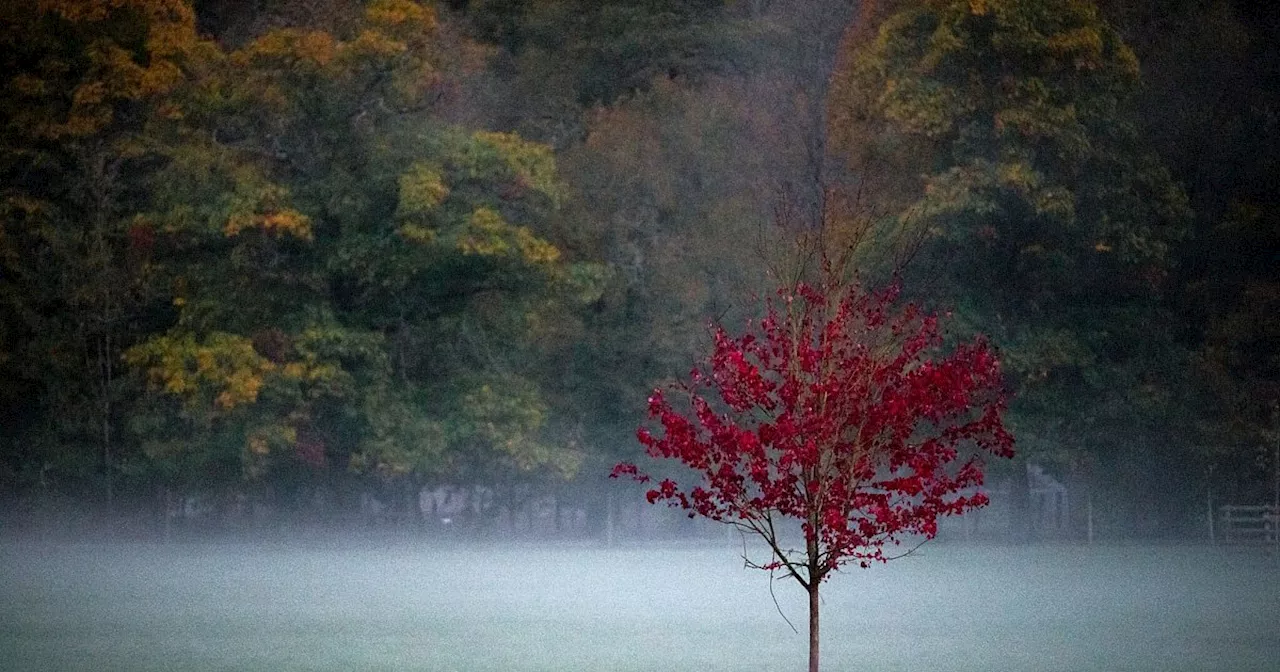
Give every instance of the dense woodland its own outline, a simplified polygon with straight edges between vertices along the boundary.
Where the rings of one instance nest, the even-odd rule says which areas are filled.
[[[898,274],[912,300],[953,315],[957,339],[987,333],[1003,357],[1019,458],[994,474],[1021,474],[1030,460],[1090,497],[1112,535],[1196,534],[1207,502],[1270,502],[1280,419],[1280,8],[1268,0],[1021,0],[319,0],[3,0],[0,4],[0,477],[0,499],[8,512],[80,509],[118,517],[171,507],[173,499],[199,495],[227,512],[246,499],[285,515],[334,516],[359,507],[363,492],[415,503],[419,488],[485,486],[507,507],[535,493],[557,493],[598,511],[610,465],[641,454],[634,437],[649,391],[706,354],[709,320],[741,325],[810,240],[840,252],[867,284]]]

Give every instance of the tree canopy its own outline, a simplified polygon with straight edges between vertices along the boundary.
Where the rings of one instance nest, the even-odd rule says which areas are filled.
[[[1207,493],[1257,500],[1269,478],[1277,420],[1276,319],[1277,46],[1274,13],[1249,0],[1134,2],[1071,0],[912,0],[783,2],[288,0],[250,5],[224,0],[44,0],[0,6],[0,493],[29,503],[58,497],[150,504],[159,491],[301,503],[319,491],[408,490],[430,484],[591,490],[608,465],[640,453],[629,432],[649,393],[715,344],[704,324],[761,319],[759,295],[784,281],[767,262],[817,225],[855,234],[848,256],[868,283],[901,269],[909,300],[954,316],[952,342],[985,332],[1000,352],[1012,394],[1007,421],[1020,440],[1018,470],[1029,460],[1114,505],[1103,525],[1194,526]]]

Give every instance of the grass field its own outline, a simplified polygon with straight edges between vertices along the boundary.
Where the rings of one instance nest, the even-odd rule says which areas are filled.
[[[426,670],[435,672],[618,671],[672,672],[804,669],[806,656],[804,593],[781,578],[774,585],[781,608],[801,631],[793,634],[770,599],[767,573],[745,569],[732,546],[601,548],[589,545],[436,547],[399,543],[385,546],[115,545],[29,545],[0,542],[0,670]],[[849,568],[824,585],[823,656],[824,670],[1055,671],[1280,671],[1280,564],[1256,548],[1101,546],[983,547],[937,545],[910,557],[866,570]]]

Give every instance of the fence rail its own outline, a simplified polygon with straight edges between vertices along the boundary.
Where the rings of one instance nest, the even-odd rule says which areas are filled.
[[[1274,505],[1227,505],[1220,508],[1220,522],[1224,541],[1228,543],[1268,543],[1275,544],[1279,540],[1277,532],[1280,527],[1280,513]]]

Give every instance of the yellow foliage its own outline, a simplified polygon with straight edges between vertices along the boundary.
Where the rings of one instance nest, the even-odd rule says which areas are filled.
[[[483,256],[505,256],[511,252],[511,246],[506,239],[506,234],[511,228],[503,219],[500,214],[489,208],[482,207],[473,212],[468,221],[467,231],[459,238],[458,247],[464,254],[473,254]]]
[[[1080,27],[1051,35],[1046,40],[1046,45],[1051,52],[1059,56],[1073,56],[1079,65],[1090,67],[1096,67],[1101,60],[1103,48],[1103,39],[1101,34],[1098,30],[1088,27]]]
[[[294,210],[284,210],[265,214],[236,214],[229,217],[223,229],[224,236],[233,237],[248,229],[258,229],[277,238],[287,235],[305,241],[311,241],[313,237],[310,221],[308,217]]]
[[[211,397],[216,410],[227,411],[256,401],[266,379],[276,368],[274,364],[257,353],[249,339],[233,334],[213,333],[200,343],[191,335],[167,335],[155,338],[129,349],[124,356],[126,364],[143,370],[151,389],[180,398],[189,406],[201,406]]]
[[[89,53],[96,70],[95,75],[102,79],[81,84],[81,88],[98,84],[103,86],[103,94],[77,104],[94,104],[106,100],[105,89],[109,85],[112,97],[128,100],[136,100],[142,97],[142,81],[145,68],[134,60],[134,54],[116,45],[99,41],[89,48]]]
[[[310,358],[310,361],[302,362],[297,361],[289,362],[276,369],[277,374],[287,380],[294,382],[321,383],[333,381],[342,375],[343,371],[339,366],[332,363],[319,363]]]
[[[371,24],[388,27],[401,27],[426,31],[430,31],[436,29],[436,17],[433,10],[410,0],[373,0],[365,10],[365,17]]]
[[[182,65],[204,45],[196,32],[194,15],[190,3],[183,0],[37,0],[32,17],[53,14],[76,26],[73,30],[86,34],[82,53],[65,60],[51,54],[32,64],[32,73],[16,74],[9,83],[13,90],[24,96],[50,98],[31,108],[30,117],[21,121],[33,136],[55,140],[95,135],[109,128],[115,116],[115,107],[121,102],[156,98],[170,93],[186,79]],[[144,43],[113,41],[111,23],[125,18],[146,31]],[[72,81],[57,81],[69,75]],[[81,62],[88,66],[81,71]]]
[[[163,391],[169,394],[179,396],[185,396],[193,392],[197,389],[196,385],[185,377],[173,376],[166,379],[162,380],[162,387]]]
[[[450,192],[449,187],[444,182],[442,174],[437,167],[421,162],[415,162],[399,179],[399,195],[398,214],[403,216],[422,215],[435,210],[448,196]]]
[[[466,230],[458,239],[458,249],[464,253],[483,256],[506,257],[517,255],[521,261],[534,265],[549,265],[559,261],[562,252],[552,244],[537,236],[527,227],[514,227],[507,222],[494,210],[482,207],[473,212],[468,221]]]
[[[182,18],[176,21],[154,23],[149,31],[147,42],[147,48],[153,56],[160,56],[165,57],[185,53],[197,39],[193,21]]]
[[[233,61],[238,64],[247,65],[251,62],[259,60],[273,60],[306,64],[323,67],[329,64],[336,55],[338,47],[337,41],[329,33],[321,31],[307,31],[295,29],[278,29],[264,34],[244,49],[233,55]]]
[[[257,398],[263,384],[262,374],[272,369],[273,365],[268,363],[259,370],[253,370],[246,368],[238,368],[225,377],[224,388],[216,398],[216,402],[219,407],[225,409],[231,409],[244,404],[253,403]]]
[[[175,88],[183,79],[183,71],[175,64],[168,61],[158,61],[152,66],[142,71],[138,84],[137,92],[142,96],[152,96],[161,95]]]
[[[207,349],[203,349],[196,352],[196,374],[206,376],[210,375],[215,370],[216,362],[213,352]]]
[[[82,84],[75,89],[72,95],[72,104],[75,106],[87,106],[99,104],[106,98],[106,87],[104,83],[100,81],[90,81]]]
[[[340,373],[340,369],[335,364],[320,364],[309,367],[306,372],[306,379],[310,382],[320,382],[332,379]]]
[[[1043,182],[1043,176],[1029,163],[1025,161],[1014,161],[999,164],[997,168],[998,172],[997,177],[1001,185],[1023,193],[1028,193],[1038,187]]]
[[[516,244],[524,261],[531,264],[553,264],[559,261],[561,254],[559,249],[549,242],[536,236],[526,227],[519,227],[516,231]]]
[[[313,62],[320,66],[326,66],[333,58],[336,51],[336,44],[334,38],[326,32],[318,31],[311,31],[301,36],[297,44],[297,53],[299,58]]]
[[[429,244],[435,242],[437,238],[437,234],[433,229],[416,224],[408,223],[399,227],[398,232],[401,237],[409,242],[419,244]]]
[[[955,91],[924,80],[906,81],[891,79],[885,81],[883,92],[880,97],[885,117],[927,138],[940,137],[952,130],[956,112],[972,107],[972,102],[962,101]]]
[[[277,236],[288,234],[300,239],[310,241],[313,237],[309,218],[294,210],[284,210],[263,216],[261,225],[264,230]]]
[[[513,133],[505,133],[480,131],[473,134],[474,139],[497,150],[502,159],[521,181],[551,198],[553,202],[558,204],[563,195],[563,189],[558,180],[554,154],[549,146],[529,141]]]
[[[396,40],[382,33],[371,30],[364,30],[353,40],[347,43],[347,50],[351,56],[360,57],[380,57],[387,58],[396,56],[407,51],[408,47],[404,42]]]
[[[1140,75],[1141,70],[1139,60],[1135,52],[1126,44],[1120,44],[1114,48],[1114,54],[1120,71],[1129,78],[1136,80]]]

